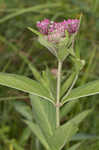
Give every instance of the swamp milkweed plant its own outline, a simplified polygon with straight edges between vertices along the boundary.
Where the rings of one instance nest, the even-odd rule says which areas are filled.
[[[21,113],[25,117],[24,121],[33,133],[38,139],[41,145],[47,150],[61,150],[64,148],[67,150],[75,150],[79,147],[81,143],[77,143],[73,145],[69,144],[71,146],[66,149],[65,145],[67,145],[72,141],[73,137],[78,134],[79,123],[80,124],[86,116],[92,112],[92,110],[86,110],[73,117],[73,118],[67,121],[64,119],[64,123],[61,122],[61,120],[66,117],[67,113],[70,112],[73,107],[77,102],[78,98],[94,95],[99,93],[99,80],[93,81],[85,84],[81,86],[75,88],[74,86],[78,78],[80,72],[84,66],[85,62],[84,60],[81,60],[80,56],[77,55],[75,48],[75,43],[76,37],[80,28],[81,18],[79,19],[68,19],[61,22],[56,22],[48,20],[50,19],[46,19],[37,22],[37,27],[38,31],[35,30],[29,27],[29,31],[30,30],[37,35],[38,41],[52,53],[55,57],[57,61],[58,65],[57,69],[56,76],[51,73],[50,69],[47,68],[43,73],[43,74],[38,71],[34,66],[27,58],[26,56],[22,56],[28,65],[32,72],[35,80],[29,78],[24,76],[6,73],[0,73],[0,83],[1,85],[9,87],[20,90],[29,94],[30,99],[31,103],[31,107],[29,106],[25,107],[26,106],[19,103],[19,107],[17,107],[17,111]],[[63,75],[62,66],[67,57],[73,62],[73,66],[70,74],[68,78],[62,78]],[[28,111],[26,108],[28,107]]]

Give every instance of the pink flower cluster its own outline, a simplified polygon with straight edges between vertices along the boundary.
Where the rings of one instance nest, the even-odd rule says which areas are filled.
[[[48,29],[50,24],[50,20],[46,19],[40,22],[40,21],[37,22],[37,26],[39,30],[41,33],[46,35],[47,33],[48,35],[48,30],[50,29]]]
[[[49,41],[55,41],[56,38],[56,41],[59,41],[59,39],[65,37],[65,30],[66,30],[71,34],[75,33],[78,29],[79,21],[78,19],[71,19],[65,20],[62,22],[55,22],[49,20],[49,19],[45,19],[42,21],[38,21],[37,23],[37,27],[39,30],[43,35],[47,35]]]

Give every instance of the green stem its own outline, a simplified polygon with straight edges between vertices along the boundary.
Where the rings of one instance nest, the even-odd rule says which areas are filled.
[[[57,96],[56,109],[56,127],[57,129],[60,125],[60,91],[61,79],[61,75],[62,63],[60,60],[58,63],[58,67],[57,80]]]

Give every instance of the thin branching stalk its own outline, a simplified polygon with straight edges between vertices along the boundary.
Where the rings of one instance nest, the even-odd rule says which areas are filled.
[[[57,96],[56,109],[56,127],[57,129],[60,125],[60,93],[61,79],[61,75],[62,63],[60,60],[58,63],[58,67],[57,80]]]
[[[76,82],[78,78],[78,74],[76,74],[76,75],[73,82],[72,83],[72,84],[68,90],[66,96],[65,94],[65,98],[69,95]],[[64,98],[63,97],[63,99],[64,99]]]

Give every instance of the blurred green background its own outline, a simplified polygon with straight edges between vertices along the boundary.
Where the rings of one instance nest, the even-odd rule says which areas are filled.
[[[27,29],[27,27],[31,27],[36,29],[36,22],[41,20],[45,18],[48,18],[52,20],[59,21],[70,18],[78,18],[83,13],[82,21],[79,33],[77,37],[76,44],[76,48],[80,50],[81,58],[85,60],[86,64],[80,75],[78,80],[76,86],[81,85],[89,81],[99,79],[99,0],[0,0],[0,72],[6,72],[20,74],[30,77],[32,77],[32,74],[24,60],[22,59],[21,55],[25,55],[40,71],[44,70],[45,66],[48,65],[50,69],[56,68],[57,63],[54,57],[50,52],[38,43],[36,36]],[[29,100],[28,95],[18,91],[6,87],[0,86],[0,150],[39,150],[40,146],[38,141],[22,121],[20,116],[14,108],[14,101],[21,101],[27,103],[29,106]],[[97,95],[95,96],[87,97],[77,102],[72,111],[68,114],[67,118],[73,117],[77,113],[89,108],[93,108],[93,113],[81,124],[79,132],[80,132],[80,136],[74,139],[74,142],[78,141],[82,138],[84,142],[80,147],[79,150],[99,150],[99,137],[98,139],[99,131],[99,96]],[[63,69],[67,74],[70,72],[72,64],[68,58],[67,63],[64,63]],[[68,145],[65,147],[68,148]]]

